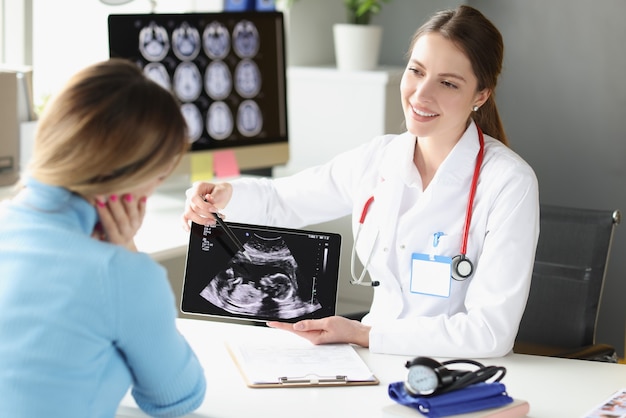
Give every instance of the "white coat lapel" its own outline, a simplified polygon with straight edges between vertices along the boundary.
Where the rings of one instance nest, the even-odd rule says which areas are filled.
[[[407,175],[407,164],[413,164],[413,155],[415,144],[415,138],[407,132],[394,140],[385,150],[380,172],[382,181],[376,189],[374,194],[375,198],[375,202],[378,202],[378,213],[380,229],[379,236],[380,243],[384,248],[388,248],[393,244],[404,188],[406,187]]]

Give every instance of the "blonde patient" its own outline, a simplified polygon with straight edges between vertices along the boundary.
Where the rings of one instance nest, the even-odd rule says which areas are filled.
[[[186,126],[177,102],[169,92],[144,76],[139,68],[127,61],[113,59],[93,65],[75,74],[48,105],[38,123],[32,160],[21,180],[21,188],[16,196],[0,205],[0,396],[0,417],[114,417],[119,403],[129,388],[138,405],[151,416],[179,416],[191,412],[202,403],[205,392],[204,372],[191,348],[177,330],[174,298],[164,269],[148,256],[135,250],[134,237],[144,218],[147,199],[168,174],[187,149]]]

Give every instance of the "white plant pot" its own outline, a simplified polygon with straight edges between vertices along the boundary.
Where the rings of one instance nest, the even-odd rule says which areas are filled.
[[[378,65],[382,35],[382,27],[375,25],[363,25],[339,23],[333,25],[334,42],[336,63],[339,70],[354,71],[366,71],[375,69]]]

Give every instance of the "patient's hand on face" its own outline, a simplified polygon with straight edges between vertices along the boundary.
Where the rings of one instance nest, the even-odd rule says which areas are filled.
[[[308,340],[314,344],[345,343],[357,344],[363,347],[369,347],[369,334],[371,327],[364,325],[357,321],[338,316],[332,316],[321,319],[304,320],[294,323],[287,323],[271,321],[266,324],[270,327],[280,329],[292,332]]]
[[[108,197],[97,197],[95,204],[99,217],[100,221],[96,226],[92,234],[94,238],[109,242],[114,244],[121,245],[133,251],[137,251],[134,241],[134,237],[141,226],[145,215],[146,203],[146,197],[137,198],[131,194],[125,194],[122,196],[112,195]]]

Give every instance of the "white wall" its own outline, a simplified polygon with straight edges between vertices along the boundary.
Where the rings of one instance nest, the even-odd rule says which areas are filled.
[[[624,50],[626,2],[622,0],[549,0],[503,1],[473,0],[467,3],[482,10],[501,30],[505,45],[504,69],[497,91],[498,106],[512,147],[531,164],[538,176],[541,201],[549,204],[604,209],[619,209],[626,215],[626,140],[626,85],[623,74],[626,63],[626,54]],[[622,257],[626,250],[626,221],[616,228],[600,312],[597,341],[614,345],[620,354],[624,353],[626,317],[626,258]]]
[[[346,21],[346,15],[342,0],[295,0],[286,18],[288,26],[287,51],[289,65],[324,65],[335,64],[334,49],[332,34],[332,27],[334,23],[341,23]],[[381,47],[380,64],[391,66],[404,66],[406,63],[404,55],[408,48],[410,39],[413,33],[433,12],[446,8],[452,8],[466,2],[458,0],[391,0],[391,2],[384,4],[380,14],[374,16],[371,23],[383,26],[383,38]]]
[[[15,66],[30,65],[32,62],[32,0],[0,0],[0,62],[6,64]]]
[[[152,10],[150,0],[136,0],[127,5],[117,6],[107,6],[97,0],[33,0],[33,84],[35,102],[39,103],[48,95],[55,93],[73,73],[86,66],[109,58],[107,16],[111,14],[150,13]],[[222,7],[222,0],[159,0],[155,13],[174,13],[194,11],[220,11]],[[15,0],[3,0],[11,2]]]
[[[0,0],[0,63],[5,63],[4,44],[4,31],[5,33],[4,25],[5,27],[4,22],[6,14],[5,9],[4,0]]]
[[[139,13],[152,12],[150,0],[137,0],[123,6],[107,6],[96,0],[0,0],[0,5],[4,5],[4,19],[0,19],[0,39],[11,40],[9,51],[4,52],[11,64],[33,64],[34,100],[39,104],[49,95],[55,93],[72,74],[87,65],[108,58],[108,39],[107,18],[108,14]],[[332,38],[332,23],[345,21],[345,13],[341,0],[296,0],[291,9],[286,12],[287,56],[290,65],[319,65],[334,64],[334,48]],[[464,2],[457,0],[395,0],[383,6],[381,14],[374,17],[373,22],[385,26],[381,51],[381,65],[405,65],[404,55],[413,31],[434,11],[446,7],[453,7]],[[173,13],[195,11],[220,11],[224,0],[157,0],[156,13]],[[32,8],[32,23],[29,18],[29,8]],[[32,40],[29,29],[32,25]]]

